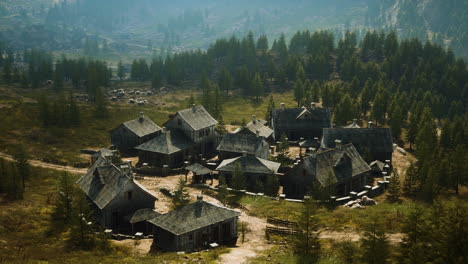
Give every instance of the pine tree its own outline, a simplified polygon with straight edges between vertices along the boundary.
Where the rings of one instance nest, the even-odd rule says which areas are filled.
[[[231,184],[232,188],[236,190],[244,190],[246,187],[246,180],[243,172],[242,171],[239,163],[236,163],[234,169],[232,177]]]
[[[319,227],[319,220],[317,214],[317,204],[311,199],[306,199],[303,204],[297,223],[297,232],[293,239],[293,247],[295,251],[301,254],[314,258],[318,258],[320,250],[320,243],[319,238],[320,234]]]
[[[12,71],[11,67],[12,67],[11,63],[7,58],[4,62],[3,69],[3,77],[4,81],[7,85],[11,84],[12,78]]]
[[[104,93],[102,88],[97,88],[95,100],[95,116],[99,118],[104,119],[109,117],[109,113],[107,109],[107,104],[105,96],[104,98]]]
[[[224,205],[227,205],[229,192],[227,188],[226,180],[224,176],[220,176],[219,178],[218,197],[219,201]]]
[[[56,66],[54,74],[54,87],[55,91],[59,91],[63,90],[64,83],[63,78],[63,72],[62,65],[60,64],[56,64]]]
[[[232,79],[231,75],[227,69],[225,68],[223,68],[222,72],[218,81],[218,84],[221,90],[227,93],[229,93],[232,89],[233,82]]]
[[[265,117],[265,121],[266,119],[269,123],[271,120],[271,114],[272,110],[276,107],[275,104],[274,100],[273,95],[270,95],[268,104],[267,109],[267,110]]]
[[[158,73],[158,71],[157,73],[156,71],[152,73],[151,85],[152,89],[156,89],[160,87],[162,82],[161,83],[161,79]]]
[[[177,187],[172,198],[172,205],[174,210],[176,210],[190,203],[190,197],[187,190],[186,183],[185,179],[182,176],[179,180]]]
[[[68,172],[63,172],[60,176],[57,186],[58,188],[57,197],[53,211],[52,217],[54,221],[53,227],[59,229],[59,231],[62,230],[71,224],[71,220],[73,216],[73,198],[75,194],[73,183],[71,176]]]
[[[117,72],[117,76],[121,79],[119,80],[124,80],[122,79],[126,76],[125,75],[123,64],[121,60],[120,60],[118,64]]]
[[[295,83],[294,90],[294,95],[295,101],[296,101],[298,106],[300,106],[304,98],[304,86],[302,81],[300,80],[299,80]]]
[[[361,92],[360,98],[361,106],[361,111],[364,116],[366,116],[370,108],[370,102],[372,99],[372,82],[371,80],[367,80],[362,91]]]
[[[392,132],[392,136],[397,139],[399,139],[401,134],[403,121],[403,115],[402,110],[399,106],[395,107],[394,108],[390,114],[390,125]]]
[[[303,84],[306,80],[306,76],[302,65],[299,61],[297,65],[296,78],[296,82],[299,81],[301,81]]]
[[[23,145],[18,145],[16,148],[16,152],[14,156],[16,170],[20,179],[21,179],[22,188],[20,188],[21,192],[21,195],[17,196],[21,198],[19,199],[22,199],[22,194],[23,193],[26,186],[25,183],[27,179],[29,179],[31,173],[31,169],[29,163],[29,157]]]
[[[389,261],[390,250],[389,249],[389,242],[382,224],[380,219],[376,216],[373,216],[371,220],[366,224],[364,228],[364,232],[361,237],[360,241],[360,245],[362,252],[361,261],[364,263],[373,264],[388,263]]]
[[[255,101],[258,102],[259,102],[259,96],[260,98],[263,94],[264,90],[263,88],[263,84],[260,75],[257,73],[256,73],[253,79],[252,88],[253,88],[253,92],[255,97]]]
[[[416,184],[418,173],[417,168],[414,162],[411,162],[410,165],[406,171],[406,173],[403,186],[403,194],[407,196],[413,196],[415,193]]]
[[[334,120],[337,125],[342,125],[346,124],[346,122],[352,119],[354,114],[353,107],[353,105],[351,97],[346,93],[342,98],[340,102],[337,106],[335,110]]]
[[[424,242],[428,240],[429,225],[427,225],[426,214],[421,207],[417,206],[418,207],[413,208],[405,219],[402,228],[402,232],[404,235],[400,244],[400,263],[421,263],[421,264],[429,262],[428,256],[432,255],[428,252],[432,249],[429,249],[427,244]]]
[[[401,188],[400,184],[399,175],[398,171],[395,169],[393,170],[393,174],[390,180],[390,182],[388,190],[388,194],[387,199],[392,203],[397,203],[401,201],[400,196],[401,198]]]

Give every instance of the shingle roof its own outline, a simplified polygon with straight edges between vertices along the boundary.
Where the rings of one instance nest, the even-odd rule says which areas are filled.
[[[227,159],[221,162],[221,164],[215,169],[218,171],[222,171],[233,172],[237,163],[238,163],[242,172],[264,174],[277,173],[279,168],[281,164],[276,162],[270,161],[256,157],[251,155],[244,156],[238,157],[231,159]]]
[[[208,112],[202,105],[198,105],[191,108],[185,109],[177,112],[177,113],[190,127],[196,131],[218,124],[218,123]]]
[[[262,120],[254,120],[256,121],[252,121],[245,126],[244,128],[240,128],[235,131],[234,132],[234,133],[238,133],[242,131],[248,131],[252,133],[254,135],[256,135],[257,131],[258,130],[260,134],[259,135],[266,138],[270,137],[273,133],[273,130],[267,126],[265,126],[263,122],[260,121]]]
[[[382,162],[378,160],[376,160],[372,162],[368,165],[373,169],[371,170],[378,171],[383,171],[384,169],[385,164]]]
[[[320,141],[319,143],[318,139],[310,139],[306,140],[299,142],[299,146],[303,148],[310,148],[310,147],[318,149],[320,146]]]
[[[299,129],[322,128],[331,127],[331,113],[330,109],[326,108],[304,108],[276,108],[272,110],[272,117],[275,129],[286,129],[290,130]]]
[[[236,153],[240,153],[255,154],[256,150],[259,148],[262,143],[268,144],[263,137],[258,137],[255,135],[250,134],[234,133],[229,133],[224,135],[220,143],[217,148],[218,151],[232,152]]]
[[[186,170],[191,171],[197,174],[198,175],[203,175],[210,174],[212,171],[209,169],[200,164],[196,163],[193,164],[186,167],[185,168]]]
[[[321,184],[325,186],[327,183],[330,172],[331,172],[336,182],[367,172],[371,169],[351,143],[346,145],[342,146],[341,150],[337,149],[328,150],[313,154],[305,158],[302,163],[303,167],[309,174],[314,175]]]
[[[162,130],[162,128],[155,124],[152,120],[145,116],[143,116],[136,119],[128,121],[123,123],[123,125],[138,136],[143,137],[150,134],[155,133]]]
[[[140,222],[149,220],[161,215],[161,214],[157,212],[150,208],[144,208],[146,209],[141,209],[137,211],[132,215],[130,217],[129,222],[132,224]]]
[[[187,205],[178,210],[167,213],[168,214],[161,215],[153,219],[149,220],[150,223],[155,225],[176,235],[184,234],[214,224],[239,216],[240,212],[203,201],[197,201],[197,202]]]
[[[343,127],[344,128],[362,128],[355,122],[357,121],[352,121],[354,122],[348,125]]]
[[[341,140],[343,144],[352,143],[361,154],[363,154],[367,151],[372,153],[376,153],[393,152],[393,144],[391,130],[390,128],[358,128],[354,129],[340,128],[327,128],[323,130],[322,147],[329,148],[335,147],[335,140]]]
[[[156,153],[169,154],[175,153],[185,149],[189,148],[194,145],[194,142],[188,138],[182,133],[178,131],[174,130],[175,131],[165,131],[153,139],[138,146],[134,149],[145,151],[152,152]]]
[[[130,181],[133,181],[133,173],[129,164],[116,165],[112,163],[104,157],[99,157],[97,161],[90,167],[85,175],[78,179],[77,183],[80,187],[95,204],[101,209],[102,209],[119,194]],[[141,189],[151,195],[153,195],[145,189]]]

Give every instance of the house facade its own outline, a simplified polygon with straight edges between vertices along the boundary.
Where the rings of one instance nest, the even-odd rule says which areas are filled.
[[[257,181],[260,181],[265,186],[267,179],[267,177],[273,174],[277,174],[281,164],[276,162],[271,161],[253,156],[244,154],[244,155],[236,158],[228,159],[222,161],[220,165],[215,170],[218,171],[219,175],[225,178],[228,185],[230,186],[232,182],[232,178],[237,165],[241,171],[245,178],[245,184],[247,191],[256,191],[257,186]]]
[[[114,164],[107,157],[100,157],[90,168],[87,173],[80,178],[77,183],[87,196],[92,203],[96,219],[103,227],[115,230],[119,230],[130,231],[130,224],[129,220],[135,212],[141,209],[154,209],[157,198],[134,179],[130,163]]]
[[[273,130],[273,137],[275,141],[279,141],[284,134],[290,141],[296,141],[302,139],[311,139],[322,136],[322,128],[331,128],[331,117],[332,117],[330,109],[326,108],[319,108],[315,107],[315,104],[311,104],[310,108],[303,107],[301,108],[286,108],[283,102],[280,108],[272,109],[271,118],[271,126]]]
[[[161,249],[169,251],[178,251],[191,252],[209,248],[210,243],[216,243],[220,245],[235,244],[238,236],[237,231],[237,223],[240,213],[234,210],[219,206],[203,201],[203,197],[199,195],[196,202],[185,206],[179,209],[149,220],[149,223],[153,225],[154,237],[153,245]]]
[[[264,159],[269,159],[269,145],[265,138],[258,135],[238,133],[228,133],[223,136],[220,143],[217,148],[219,155],[219,159],[222,160],[229,159],[241,156],[244,154],[252,155]]]
[[[162,132],[162,128],[155,124],[152,120],[147,117],[142,113],[140,113],[140,117],[136,119],[125,122],[110,132],[111,136],[111,141],[112,145],[122,153],[127,154],[135,154],[136,152],[135,147],[143,143],[152,139],[157,136]]]
[[[184,134],[189,139],[195,143],[194,147],[195,152],[199,154],[206,154],[215,152],[218,141],[218,136],[215,130],[215,127],[218,123],[208,112],[202,105],[195,106],[195,105],[190,108],[179,111],[174,115],[170,117],[170,120],[165,123],[166,130],[178,131]]]
[[[367,178],[371,169],[352,144],[342,145],[337,141],[337,148],[318,152],[306,157],[295,166],[291,170],[283,179],[283,193],[289,198],[301,199],[306,195],[318,195],[314,192],[319,188],[329,187],[331,186],[335,188],[335,192],[337,196],[343,196],[349,194],[349,192],[362,190],[367,183]]]

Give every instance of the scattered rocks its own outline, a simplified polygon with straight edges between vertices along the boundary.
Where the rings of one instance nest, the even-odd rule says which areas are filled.
[[[372,206],[377,204],[376,201],[366,196],[364,196],[360,199],[354,200],[355,201],[350,201],[344,205],[342,206],[345,207],[346,207],[354,209],[363,209],[367,206]]]

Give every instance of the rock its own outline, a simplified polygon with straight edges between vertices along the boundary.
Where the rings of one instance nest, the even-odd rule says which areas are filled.
[[[363,207],[358,203],[355,204],[350,208],[355,209],[363,209]]]
[[[372,206],[377,204],[375,200],[372,199],[367,197],[368,196],[363,196],[362,199],[361,203],[359,203],[365,206]]]
[[[407,154],[405,150],[403,148],[399,147],[397,147],[397,151],[401,153],[402,155],[406,155]]]

